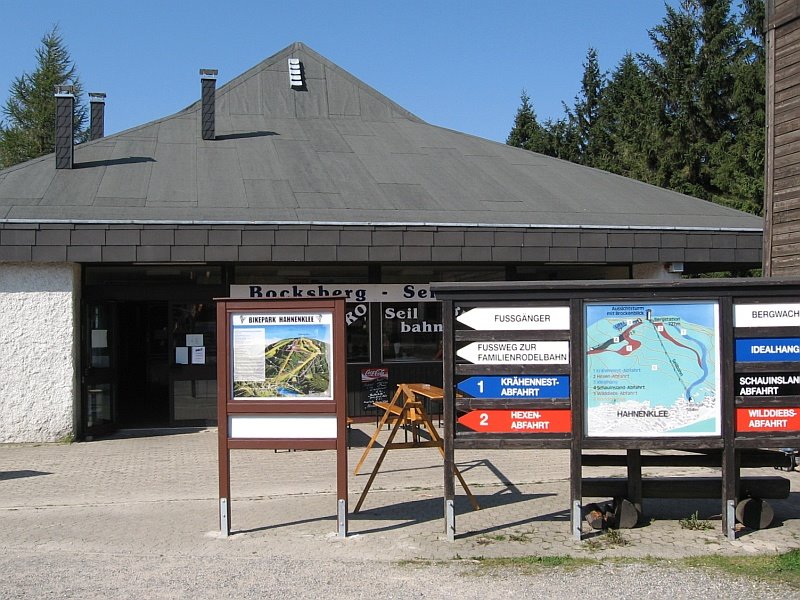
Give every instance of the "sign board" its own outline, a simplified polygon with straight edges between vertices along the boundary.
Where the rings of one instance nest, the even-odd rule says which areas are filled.
[[[237,449],[336,449],[338,534],[343,538],[347,532],[347,418],[345,297],[308,300],[223,299],[217,301],[217,338],[218,342],[217,383],[220,507],[220,530],[226,537],[230,532],[230,451]]]
[[[490,307],[474,308],[458,315],[456,320],[476,330],[569,330],[569,307],[563,306],[529,306],[527,307]]]
[[[766,304],[735,304],[734,309],[734,326],[738,328],[767,327],[800,327],[800,303],[768,303]]]
[[[398,303],[407,302],[428,302],[437,300],[427,284],[355,284],[347,285],[323,284],[234,284],[230,286],[230,293],[232,298],[254,298],[295,300],[300,299],[316,299],[343,298],[349,303],[361,303],[384,302]]]
[[[532,375],[522,374],[518,375],[471,377],[458,383],[457,387],[463,393],[474,398],[519,399],[569,399],[569,376]]]
[[[754,451],[750,458],[759,463],[762,450],[800,446],[800,280],[751,278],[660,281],[533,281],[437,283],[430,286],[443,305],[445,464],[445,529],[450,540],[455,536],[455,488],[451,474],[457,449],[532,448],[570,448],[570,523],[574,539],[582,537],[585,450],[626,450],[628,499],[635,505],[642,502],[642,450],[692,450],[721,454],[720,478],[722,526],[728,539],[734,539],[741,467],[736,453]],[[608,460],[592,457],[592,465]]]
[[[800,406],[785,407],[759,407],[737,408],[736,415],[736,432],[779,432],[800,431]]]
[[[800,361],[800,338],[743,338],[735,340],[735,361],[740,362],[779,362]]]
[[[389,369],[384,367],[368,367],[361,369],[361,383],[363,395],[363,405],[365,409],[374,409],[374,402],[387,402],[389,399]]]
[[[764,373],[753,373],[737,374],[735,392],[738,397],[763,397],[800,395],[800,372]]]
[[[459,417],[458,423],[478,432],[497,433],[539,434],[548,433],[569,433],[571,429],[571,410],[553,409],[531,410],[525,409],[503,410],[493,410],[474,410]]]
[[[231,314],[232,397],[264,400],[285,399],[299,400],[303,399],[332,400],[334,381],[333,360],[333,313],[299,311],[295,312],[244,312]]]
[[[458,350],[457,355],[474,364],[536,364],[540,365],[551,364],[569,364],[569,341],[545,341],[529,340],[527,341],[487,341],[473,342]]]
[[[721,392],[719,324],[719,308],[716,302],[666,302],[662,303],[633,303],[587,304],[585,329],[586,349],[585,371],[586,377],[586,436],[620,437],[717,436],[721,434]]]

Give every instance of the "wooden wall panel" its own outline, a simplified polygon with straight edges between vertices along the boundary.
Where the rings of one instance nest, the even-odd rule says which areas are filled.
[[[800,0],[767,0],[766,38],[767,72],[767,119],[764,253],[764,274],[768,276],[800,275]]]

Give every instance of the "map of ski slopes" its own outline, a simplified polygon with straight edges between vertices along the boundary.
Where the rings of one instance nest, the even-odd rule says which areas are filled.
[[[320,317],[316,315],[299,315],[278,314],[274,315],[246,315],[241,323],[234,323],[233,348],[233,396],[239,398],[331,398],[332,390],[331,366],[332,362],[331,327],[329,323],[319,322]]]
[[[720,416],[719,315],[717,303],[698,302],[694,303],[610,304],[586,305],[586,376],[587,436],[610,437],[655,437],[721,435]]]

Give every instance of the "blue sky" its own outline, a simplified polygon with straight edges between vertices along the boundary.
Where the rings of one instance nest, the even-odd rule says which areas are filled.
[[[511,127],[522,88],[527,89],[540,120],[562,116],[562,100],[570,104],[577,93],[588,47],[597,48],[602,70],[611,71],[626,51],[652,52],[647,30],[661,22],[665,12],[663,0],[493,0],[409,0],[404,2],[313,0],[299,2],[281,1],[174,2],[145,0],[100,2],[52,0],[3,0],[4,31],[0,41],[0,104],[5,105],[12,79],[35,68],[35,51],[43,34],[57,23],[86,90],[107,92],[106,127],[107,135],[177,112],[199,98],[199,68],[218,68],[219,86],[295,41],[301,41],[429,123],[504,142]]]

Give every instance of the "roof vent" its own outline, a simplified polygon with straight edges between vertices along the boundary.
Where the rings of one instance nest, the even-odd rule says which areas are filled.
[[[74,113],[75,87],[70,85],[55,85],[56,106],[55,123],[55,157],[56,169],[72,169],[74,162]]]
[[[218,70],[214,69],[200,69],[201,81],[201,96],[202,100],[201,117],[201,127],[202,139],[207,140],[215,140],[215,97],[216,81]]]
[[[99,92],[91,92],[88,94],[90,102],[90,140],[96,140],[104,137],[104,111],[106,94]]]
[[[289,58],[288,61],[290,86],[295,89],[302,89],[305,87],[304,76],[302,65],[298,58]]]

